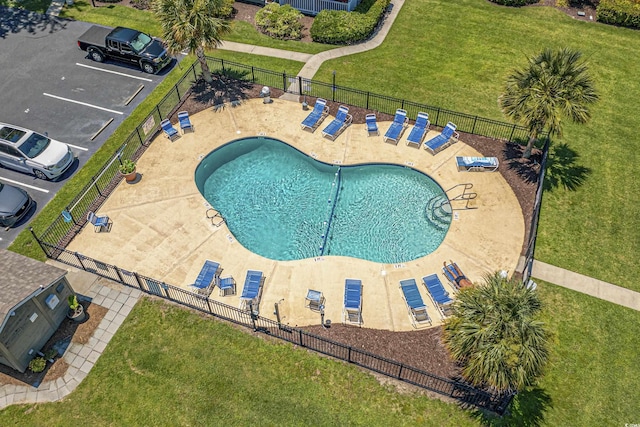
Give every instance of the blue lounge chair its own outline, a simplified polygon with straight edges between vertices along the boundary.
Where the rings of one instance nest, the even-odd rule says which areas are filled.
[[[481,172],[488,171],[492,172],[497,170],[499,165],[499,160],[495,157],[464,157],[456,156],[456,162],[458,171]]]
[[[168,119],[164,119],[161,123],[161,127],[164,132],[165,136],[166,136],[172,141],[176,139],[180,136],[177,130],[176,130]]]
[[[457,265],[457,264],[451,261],[448,265],[445,261],[442,269],[443,273],[447,279],[452,285],[454,289],[458,290],[466,286],[471,286],[472,282],[463,274],[461,270]]]
[[[434,302],[434,304],[439,310],[442,317],[445,318],[449,314],[453,300],[445,289],[440,280],[436,274],[423,277],[423,282],[426,287],[429,294]]]
[[[424,144],[425,149],[432,153],[434,155],[436,154],[450,145],[458,141],[460,135],[456,131],[456,125],[450,122],[443,128],[442,133],[426,141]]]
[[[328,106],[326,105],[327,101],[321,98],[317,98],[315,103],[313,111],[302,121],[301,125],[302,129],[309,128],[313,132],[328,114],[329,110]]]
[[[217,283],[221,271],[219,263],[210,260],[206,260],[195,281],[191,286],[192,290],[200,294],[209,295]]]
[[[423,112],[419,112],[417,116],[415,124],[410,133],[407,139],[407,145],[412,146],[419,148],[422,143],[425,136],[429,128],[429,124],[428,114]]]
[[[375,135],[379,135],[379,130],[377,125],[376,116],[375,114],[367,114],[365,119],[366,121],[366,125],[367,131],[369,136]]]
[[[190,121],[189,115],[187,111],[180,111],[182,112],[178,112],[178,118],[180,127],[183,133],[187,130],[191,131],[192,132],[194,131],[194,127]]]
[[[362,285],[361,280],[353,279],[345,279],[344,302],[344,318],[345,322],[355,323],[359,325],[362,324],[362,315],[361,311],[362,303]]]
[[[394,119],[390,127],[385,134],[383,138],[383,142],[389,142],[397,144],[408,124],[407,112],[403,109],[397,109]]]
[[[105,215],[101,216],[97,216],[94,212],[90,211],[88,213],[87,219],[94,227],[94,232],[110,231],[112,223],[108,216]]]
[[[249,270],[246,277],[242,293],[240,299],[241,309],[245,310],[249,309],[249,305],[253,305],[254,312],[257,312],[260,300],[263,283],[264,282],[263,273],[259,271]]]
[[[336,115],[336,118],[323,129],[322,134],[323,136],[333,140],[341,133],[351,124],[352,120],[352,116],[348,112],[348,107],[344,106],[340,106]]]
[[[418,289],[415,279],[400,280],[400,286],[406,303],[408,308],[412,324],[416,329],[420,323],[421,324],[427,322],[431,324],[431,320],[427,312],[427,308],[423,301]]]

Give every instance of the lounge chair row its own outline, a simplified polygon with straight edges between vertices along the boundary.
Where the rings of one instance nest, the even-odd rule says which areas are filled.
[[[444,127],[441,133],[425,142],[423,142],[430,126],[428,113],[422,112],[418,112],[415,123],[407,138],[407,145],[419,148],[422,144],[425,149],[435,155],[440,151],[459,140],[459,135],[456,131],[456,125],[450,122]],[[408,125],[407,111],[403,109],[397,109],[392,123],[383,137],[383,141],[395,144],[399,141]],[[368,129],[373,124],[367,124]],[[373,117],[369,120],[373,123]]]
[[[428,132],[430,125],[428,113],[418,112],[414,125],[407,138],[407,145],[418,148],[422,145],[428,151],[434,155],[451,145],[459,140],[459,135],[456,129],[456,125],[450,122],[447,123],[440,134],[424,142],[424,139]],[[474,172],[481,171],[496,171],[499,165],[496,157],[458,157],[456,159],[458,170]],[[397,109],[394,119],[389,128],[383,137],[383,141],[395,144],[400,140],[404,132],[408,127],[407,111],[403,109]],[[340,106],[335,119],[322,131],[322,135],[333,140],[353,121],[346,106]],[[308,129],[313,132],[330,112],[325,99],[317,98],[312,111],[301,123],[302,129]],[[367,114],[365,118],[365,128],[370,136],[380,134],[375,114]]]
[[[427,323],[431,325],[432,321],[418,289],[415,279],[400,280],[400,287],[409,312],[410,318],[414,327]],[[343,322],[362,324],[362,281],[357,279],[345,279],[343,314]],[[443,319],[450,314],[451,305],[454,301],[444,287],[436,274],[423,277],[423,282],[434,305]],[[320,311],[324,309],[324,297],[321,291],[309,289],[305,301],[305,306],[313,310]]]
[[[177,130],[168,119],[161,120],[161,127],[165,135],[169,140],[173,141],[181,136]],[[189,115],[187,111],[179,111],[178,114],[178,123],[183,134],[188,130],[192,132],[196,130],[195,129],[190,120]]]
[[[417,328],[421,325],[428,323],[430,326],[432,322],[427,310],[427,306],[423,301],[418,289],[415,279],[412,278],[400,281],[400,286],[404,299],[406,303],[413,326]],[[450,315],[451,308],[454,301],[444,287],[436,273],[422,278],[422,281],[434,306],[438,311],[443,319]]]
[[[338,110],[335,119],[326,126],[322,131],[322,135],[327,138],[333,140],[343,132],[352,122],[352,117],[349,113],[348,107],[341,105]],[[302,121],[301,126],[303,130],[308,128],[312,133],[317,129],[324,119],[329,113],[329,107],[326,105],[327,101],[321,98],[318,98],[315,103],[313,109],[306,118]]]
[[[199,294],[209,296],[215,286],[219,287],[221,296],[234,295],[236,292],[236,283],[232,276],[222,278],[220,277],[222,270],[219,263],[210,260],[206,260],[197,277],[194,283],[190,285],[190,289]],[[252,306],[255,313],[258,309],[265,279],[265,277],[261,271],[249,270],[246,276],[240,300],[240,308],[245,310]]]
[[[420,293],[415,279],[411,278],[400,281],[400,288],[407,306],[412,325],[416,328],[426,324],[432,325],[432,321],[425,304]],[[363,289],[361,280],[355,279],[346,279],[344,288],[343,321],[360,325],[363,321],[362,316],[362,293]],[[430,274],[421,279],[434,306],[443,319],[450,315],[454,300],[441,282],[437,274]],[[441,271],[456,291],[466,286],[471,286],[471,283],[454,262],[445,263]],[[324,297],[321,291],[308,289],[305,306],[313,310],[320,311],[324,310]]]

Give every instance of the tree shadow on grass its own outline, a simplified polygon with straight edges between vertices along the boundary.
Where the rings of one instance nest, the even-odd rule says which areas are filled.
[[[547,168],[545,176],[544,190],[553,190],[561,186],[566,190],[575,191],[578,187],[582,186],[591,172],[589,168],[576,164],[580,156],[566,144],[562,143],[551,147],[547,163]]]
[[[480,421],[482,425],[494,427],[510,426],[533,427],[537,427],[544,424],[546,412],[553,407],[552,399],[542,388],[534,388],[518,393],[514,398],[506,413],[501,417],[494,414],[483,411],[477,410],[473,412],[473,416]]]

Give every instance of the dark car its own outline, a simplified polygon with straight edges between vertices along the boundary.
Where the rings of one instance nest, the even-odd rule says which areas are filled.
[[[22,219],[30,210],[34,202],[30,196],[22,189],[6,184],[0,183],[0,226],[5,227],[12,227]]]
[[[82,50],[87,52],[92,60],[103,63],[107,58],[137,65],[146,73],[156,73],[173,61],[161,41],[137,30],[121,27],[113,29],[94,25],[78,38],[78,47]]]

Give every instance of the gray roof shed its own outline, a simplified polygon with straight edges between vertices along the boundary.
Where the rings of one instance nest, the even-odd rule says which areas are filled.
[[[7,250],[0,250],[0,325],[11,309],[45,285],[51,284],[64,276],[67,272],[61,269],[27,257]]]

